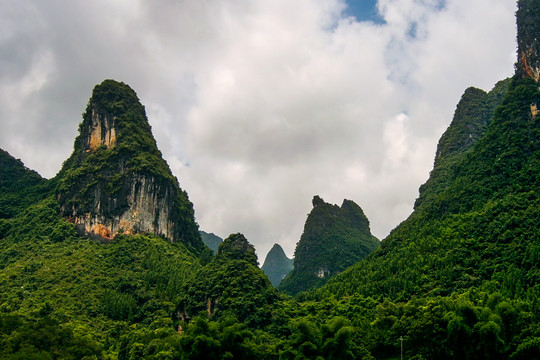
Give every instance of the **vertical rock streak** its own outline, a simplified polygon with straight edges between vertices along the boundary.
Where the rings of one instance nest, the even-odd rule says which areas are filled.
[[[518,3],[517,20],[518,34],[517,38],[518,48],[518,58],[517,69],[523,76],[527,76],[539,83],[540,77],[540,21],[537,20],[540,18],[540,0],[520,0]]]
[[[108,149],[116,144],[116,135],[115,118],[109,114],[100,112],[93,106],[91,113],[91,121],[88,126],[87,133],[90,134],[86,139],[84,147],[86,152],[94,151],[102,145],[105,145]]]
[[[77,225],[80,232],[95,238],[111,239],[118,234],[152,233],[163,236],[171,240],[175,240],[174,225],[172,218],[172,204],[170,200],[170,190],[159,185],[154,177],[141,175],[134,175],[125,185],[125,189],[119,193],[124,194],[125,198],[114,197],[108,198],[100,186],[96,187],[93,192],[94,206],[91,212],[79,213],[77,208],[73,208],[72,221]]]

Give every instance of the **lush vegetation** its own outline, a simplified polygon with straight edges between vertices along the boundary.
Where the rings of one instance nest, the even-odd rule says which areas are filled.
[[[341,207],[324,202],[319,196],[314,196],[313,201],[313,208],[306,221],[303,233],[295,251],[294,262],[294,268],[280,283],[279,288],[286,293],[293,294],[322,286],[331,277],[339,273],[367,256],[379,245],[379,241],[371,234],[368,220],[359,206],[350,200],[344,200]]]
[[[16,217],[4,221],[7,225],[0,241],[0,357],[18,359],[38,358],[43,359],[67,358],[82,359],[82,355],[117,356],[120,336],[135,328],[169,323],[181,288],[200,266],[200,261],[180,243],[172,243],[165,239],[147,235],[119,236],[110,245],[79,238],[73,225],[61,218],[59,206],[55,199],[50,197],[33,205]]]
[[[538,120],[530,114],[530,103],[539,99],[536,83],[517,77],[511,82],[504,100],[474,144],[456,148],[439,159],[412,216],[392,232],[369,257],[330,280],[324,287],[292,298],[278,292],[260,270],[253,246],[240,234],[233,234],[220,244],[216,258],[199,258],[183,245],[150,235],[120,236],[106,244],[79,238],[73,224],[62,219],[59,202],[49,190],[52,185],[7,156],[7,172],[47,190],[27,199],[24,187],[6,187],[14,198],[26,199],[26,205],[0,219],[0,358],[13,359],[383,359],[399,359],[402,347],[405,358],[426,359],[531,359],[540,357],[540,272],[536,264],[540,263],[538,183],[539,155]],[[316,230],[333,224],[326,215],[347,207],[350,215],[341,221],[366,222],[354,204],[345,203],[341,208],[315,198],[314,206],[323,214],[311,227]],[[457,117],[472,113],[466,108],[456,114],[455,124],[468,125]],[[432,179],[439,171],[445,174],[443,187]],[[16,183],[5,176],[3,184]]]
[[[159,177],[163,182],[173,181],[169,172],[160,175],[162,160],[143,122],[142,133],[125,134],[136,147],[124,153],[120,146],[73,154],[57,178],[47,181],[1,150],[0,156],[0,359],[355,359],[503,359],[520,360],[540,358],[540,199],[540,118],[531,105],[540,104],[539,85],[518,68],[516,76],[497,85],[490,93],[468,88],[459,103],[452,124],[441,139],[430,178],[422,187],[412,215],[398,227],[366,259],[345,260],[333,268],[337,255],[360,249],[367,255],[370,246],[356,244],[362,236],[372,240],[367,219],[358,205],[346,200],[340,208],[315,197],[296,255],[298,267],[312,274],[337,274],[323,286],[291,297],[276,290],[259,267],[254,248],[242,234],[232,234],[219,245],[216,257],[188,245],[148,234],[120,235],[108,244],[80,238],[73,224],[65,220],[55,189],[71,194],[70,201],[83,207],[86,192],[102,180],[109,184],[113,195],[116,179],[121,186],[124,173],[114,179],[114,161],[120,161],[125,170]],[[119,119],[131,109],[141,115],[141,106],[129,87],[113,82],[106,82],[94,92],[95,101]],[[517,25],[527,23],[527,29],[538,29],[530,15],[539,1],[520,0]],[[308,288],[320,285],[305,277]],[[138,151],[145,141],[149,155]],[[74,148],[84,145],[79,137]],[[159,157],[155,169],[150,163]],[[131,161],[139,155],[143,162]],[[74,189],[76,180],[83,188]]]
[[[472,151],[466,151],[442,161],[433,173],[445,174],[442,185],[431,178],[421,189],[421,194],[414,213],[409,219],[396,228],[373,255],[369,262],[363,262],[345,272],[340,278],[330,284],[326,290],[336,294],[350,294],[359,292],[366,295],[383,294],[395,299],[407,299],[414,295],[447,295],[493,280],[501,282],[506,273],[516,272],[515,278],[509,281],[526,289],[539,282],[537,265],[539,259],[538,225],[540,218],[540,205],[538,197],[539,149],[538,139],[539,131],[538,119],[531,118],[530,106],[539,96],[537,86],[533,81],[516,77],[503,103],[496,111],[492,122],[485,134],[475,145]]]
[[[37,172],[31,170],[25,167],[21,161],[14,158],[5,151],[0,148],[0,219],[12,218],[25,209],[30,205],[44,198],[50,185],[48,181],[40,176]]]
[[[183,327],[193,317],[203,312],[211,319],[222,319],[228,317],[233,317],[254,327],[260,327],[271,322],[272,306],[278,297],[278,293],[257,265],[257,258],[253,247],[242,234],[232,234],[220,244],[217,256],[209,263],[198,271],[191,281],[187,283],[182,292],[182,297],[179,303],[177,314]]]

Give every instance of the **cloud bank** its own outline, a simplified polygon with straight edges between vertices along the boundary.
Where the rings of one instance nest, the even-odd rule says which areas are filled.
[[[261,263],[270,247],[277,241],[291,257],[316,193],[328,202],[340,204],[345,197],[358,203],[365,211],[375,235],[381,238],[409,215],[420,186],[431,171],[437,140],[450,122],[459,97],[469,85],[489,90],[497,81],[512,75],[515,58],[515,0],[378,0],[378,22],[356,20],[343,0],[268,1],[264,0],[108,1],[20,1],[1,2],[0,10],[0,146],[46,177],[53,177],[72,150],[77,127],[93,86],[110,77],[133,86],[145,107],[160,149],[194,204],[200,229],[223,236],[240,231],[256,246]]]

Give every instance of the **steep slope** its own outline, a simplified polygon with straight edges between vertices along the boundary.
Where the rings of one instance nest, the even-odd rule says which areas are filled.
[[[468,150],[484,135],[491,120],[495,109],[501,102],[506,94],[508,87],[510,83],[510,79],[499,81],[489,93],[477,88],[471,87],[465,91],[456,108],[452,122],[439,141],[435,157],[434,168],[438,168],[440,164],[450,159],[454,156],[458,156],[464,153]]]
[[[383,240],[381,249],[375,252],[370,260],[352,268],[328,284],[324,292],[342,295],[357,293],[368,295],[382,294],[395,299],[407,299],[414,295],[446,295],[473,287],[494,286],[510,297],[520,296],[540,283],[540,272],[537,265],[540,261],[540,244],[538,240],[538,225],[540,221],[540,118],[537,112],[540,96],[539,86],[534,71],[523,70],[523,51],[520,51],[516,75],[511,79],[503,100],[492,113],[492,119],[477,141],[463,147],[462,136],[450,137],[446,134],[459,133],[464,128],[483,128],[485,103],[498,103],[479,92],[468,90],[457,108],[454,120],[441,140],[434,169],[428,181],[422,187],[412,215]],[[540,36],[537,15],[527,8],[529,1],[519,1],[518,33],[523,34],[523,23],[530,31],[533,22],[534,36],[527,32],[529,39],[536,39]],[[520,48],[537,49],[536,45],[526,46],[523,38],[518,37]],[[527,64],[533,63],[536,55],[526,52]]]
[[[200,231],[201,238],[204,244],[210,248],[213,252],[215,254],[216,254],[219,246],[223,240],[223,239],[216,235],[212,233],[207,233],[203,231]]]
[[[273,286],[277,287],[285,276],[292,271],[294,267],[294,263],[293,259],[289,259],[286,255],[283,249],[279,244],[275,244],[272,248],[268,253],[261,269],[266,274]]]
[[[440,199],[440,195],[446,191],[453,177],[458,163],[462,161],[475,144],[484,136],[493,118],[495,110],[501,103],[508,90],[512,79],[507,79],[497,83],[489,93],[479,89],[471,87],[465,91],[456,108],[452,122],[439,141],[435,157],[434,167],[427,182],[420,187],[419,196],[415,203],[415,210],[419,209],[427,213],[431,212],[429,206]]]
[[[318,287],[325,283],[329,278],[339,273],[367,256],[379,245],[379,241],[370,233],[369,222],[360,207],[350,200],[344,200],[341,207],[324,202],[319,196],[315,196],[312,201],[313,208],[306,221],[303,233],[295,251],[294,264],[294,269],[284,278],[279,287],[282,291],[292,294]]]
[[[44,198],[49,190],[49,182],[43,178],[36,172],[25,167],[21,161],[14,158],[4,150],[0,149],[0,219],[13,217],[30,205]]]
[[[126,84],[110,80],[106,80],[95,87],[79,128],[79,135],[75,141],[73,154],[65,163],[55,180],[58,184],[57,197],[63,217],[76,224],[80,234],[104,240],[110,240],[119,234],[150,233],[163,236],[171,241],[181,241],[196,252],[200,252],[204,248],[194,218],[193,206],[189,200],[186,192],[180,189],[177,179],[173,176],[156,145],[144,109],[134,91]]]
[[[107,79],[95,88],[80,126],[80,133],[75,142],[75,150],[56,177],[48,182],[5,152],[0,150],[0,201],[2,212],[0,229],[0,358],[62,358],[71,359],[94,358],[127,358],[125,345],[119,339],[135,328],[158,332],[161,337],[175,335],[171,315],[184,284],[201,268],[201,261],[209,251],[200,240],[191,204],[173,176],[157,148],[142,106],[133,91],[127,85]],[[111,240],[98,242],[79,237],[79,235]],[[130,354],[139,359],[142,354]]]

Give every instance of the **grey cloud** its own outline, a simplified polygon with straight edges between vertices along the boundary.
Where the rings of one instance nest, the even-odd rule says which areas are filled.
[[[159,146],[195,206],[197,219],[203,229],[223,236],[241,231],[256,245],[261,261],[274,242],[280,242],[291,257],[315,193],[336,204],[347,198],[356,201],[365,211],[377,236],[383,237],[410,213],[419,185],[427,178],[433,159],[436,142],[449,123],[456,104],[465,88],[472,85],[488,89],[498,80],[511,74],[515,47],[514,0],[447,0],[442,8],[440,1],[380,0],[378,5],[385,24],[358,22],[344,16],[345,2],[336,0],[305,2],[251,0],[223,1],[46,1],[3,2],[0,6],[0,146],[46,176],[53,176],[71,151],[76,129],[93,86],[108,77],[123,81],[134,87],[145,106]],[[416,29],[416,37],[410,34],[412,23]]]

